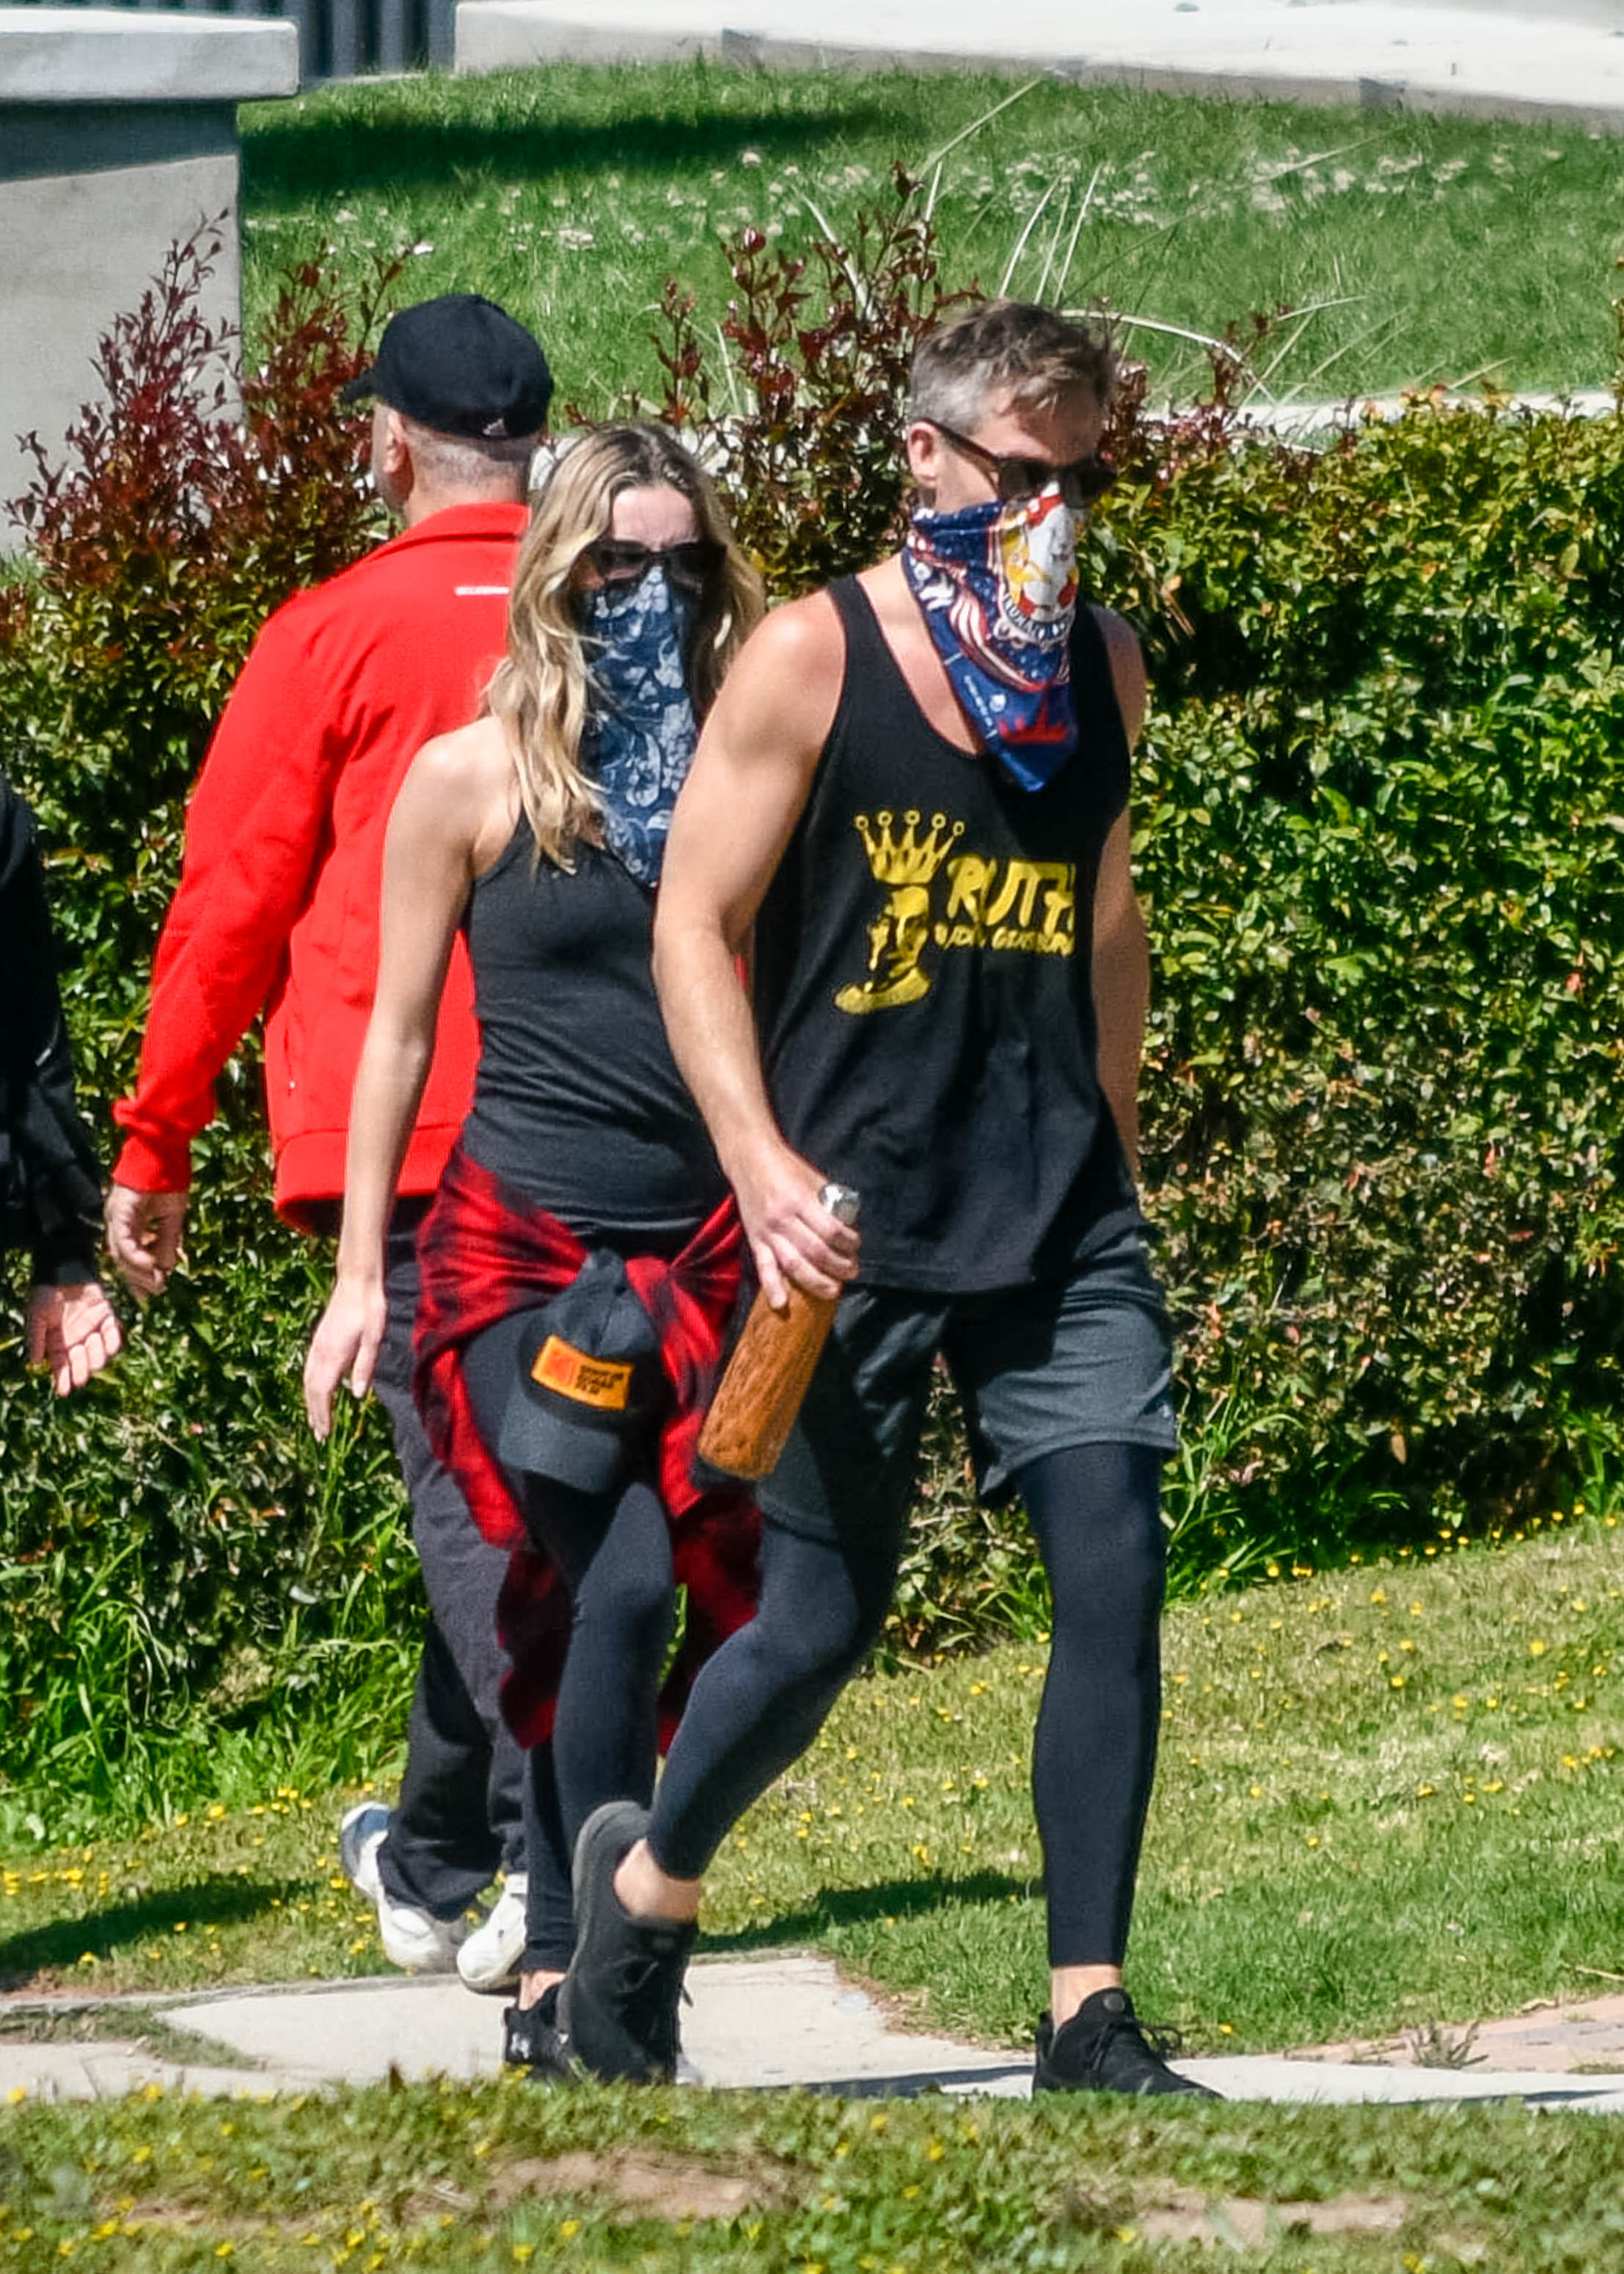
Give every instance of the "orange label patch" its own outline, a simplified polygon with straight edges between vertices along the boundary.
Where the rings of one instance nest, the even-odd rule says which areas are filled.
[[[634,1368],[630,1363],[608,1361],[586,1356],[555,1336],[549,1336],[533,1362],[530,1374],[537,1382],[575,1401],[603,1410],[623,1411],[627,1408]]]

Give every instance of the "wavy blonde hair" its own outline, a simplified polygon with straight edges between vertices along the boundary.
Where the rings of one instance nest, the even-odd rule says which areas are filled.
[[[692,504],[699,534],[725,546],[723,563],[705,579],[689,659],[689,688],[696,714],[703,719],[738,648],[765,610],[761,576],[739,547],[715,486],[691,454],[664,428],[646,424],[619,424],[593,429],[568,449],[536,503],[516,562],[509,606],[507,655],[490,681],[484,708],[506,728],[538,856],[568,870],[575,843],[601,838],[601,809],[596,787],[581,765],[581,746],[589,715],[590,681],[580,622],[583,557],[590,545],[610,532],[615,498],[628,489],[664,486],[676,490]]]

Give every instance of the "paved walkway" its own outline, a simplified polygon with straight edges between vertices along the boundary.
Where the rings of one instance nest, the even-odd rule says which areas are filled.
[[[981,0],[891,0],[882,12],[868,0],[822,0],[814,12],[801,0],[461,0],[456,15],[456,68],[476,72],[570,58],[598,61],[709,55],[768,64],[898,64],[921,69],[977,66],[1177,91],[1349,102],[1380,111],[1411,108],[1536,119],[1557,116],[1624,131],[1624,7],[1616,0],[1027,0],[1019,11],[989,11]]]
[[[0,2094],[103,2097],[150,2085],[212,2096],[309,2090],[401,2076],[471,2079],[497,2073],[500,2001],[473,1997],[455,1980],[392,1978],[143,2001],[173,2035],[199,2039],[198,2063],[156,2056],[118,2035],[119,2005],[106,2007],[107,2038],[71,2044],[0,2037]],[[808,2088],[856,2097],[911,2096],[928,2090],[1022,2098],[1029,2091],[1030,2051],[991,2048],[898,2028],[874,1998],[846,1983],[826,1958],[793,1954],[700,1960],[690,1970],[691,2007],[684,2014],[684,2044],[696,2082],[726,2089]],[[1305,2056],[1201,2059],[1178,2065],[1229,2097],[1269,2102],[1407,2102],[1519,2098],[1530,2105],[1624,2114],[1624,1997],[1572,2009],[1548,2008],[1485,2027],[1470,2044],[1461,2032],[1443,2032],[1431,2052],[1466,2065],[1417,2067],[1414,2044],[1327,2047]]]

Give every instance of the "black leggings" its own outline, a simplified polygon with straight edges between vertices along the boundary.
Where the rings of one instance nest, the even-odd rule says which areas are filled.
[[[545,1896],[560,1871],[567,1887],[575,1839],[586,1818],[605,1800],[629,1798],[646,1805],[652,1796],[657,1758],[658,1687],[673,1630],[674,1592],[669,1528],[662,1502],[650,1483],[639,1478],[615,1497],[590,1496],[546,1479],[509,1475],[532,1536],[556,1564],[572,1598],[572,1631],[558,1694],[552,1742],[530,1753],[525,1824],[537,1861],[552,1868],[532,1869],[524,1970],[558,1970],[571,1956],[568,1930]]]
[[[661,1501],[644,1475],[612,1495],[591,1495],[546,1479],[507,1469],[507,1480],[533,1540],[555,1563],[571,1595],[573,1621],[550,1743],[532,1749],[526,1764],[524,1816],[530,1867],[524,1971],[558,1971],[568,1965],[574,1943],[569,1891],[574,1841],[585,1818],[605,1801],[629,1797],[646,1804],[652,1794],[657,1757],[657,1698],[673,1622],[674,1590],[669,1529]],[[517,1367],[517,1343],[526,1318],[515,1312],[470,1341],[462,1357],[464,1382],[485,1442],[496,1445]]]
[[[1066,1449],[1030,1464],[1018,1477],[1054,1594],[1051,1655],[1034,1742],[1033,1789],[1046,1868],[1051,1965],[1120,1964],[1125,1949],[1140,1841],[1154,1771],[1160,1714],[1159,1619],[1164,1583],[1164,1540],[1158,1508],[1161,1454],[1141,1445],[1101,1444]],[[838,1695],[877,1638],[891,1598],[906,1524],[903,1509],[890,1527],[860,1541],[819,1542],[765,1525],[760,1610],[706,1665],[696,1682],[657,1796],[650,1839],[657,1861],[675,1878],[699,1879],[734,1822],[810,1744]]]

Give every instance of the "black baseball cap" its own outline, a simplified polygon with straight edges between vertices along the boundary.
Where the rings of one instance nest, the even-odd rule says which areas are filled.
[[[490,440],[519,439],[538,433],[545,425],[554,384],[545,354],[533,335],[498,305],[476,294],[451,294],[426,301],[394,314],[384,329],[374,364],[342,390],[345,403],[373,395],[423,426],[445,434]]]
[[[609,1491],[620,1480],[661,1402],[664,1377],[656,1329],[628,1281],[622,1260],[608,1250],[595,1250],[566,1291],[524,1317],[514,1344],[515,1361],[496,1444],[498,1457],[509,1467],[548,1477],[595,1495]]]

